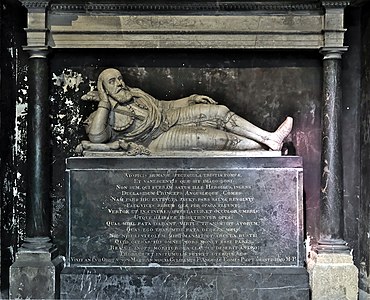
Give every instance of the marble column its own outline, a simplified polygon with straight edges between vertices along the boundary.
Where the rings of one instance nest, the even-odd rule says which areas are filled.
[[[49,116],[48,85],[48,76],[47,49],[35,51],[30,51],[29,68],[29,80],[30,84],[29,89],[27,129],[27,153],[28,175],[28,186],[26,208],[26,234],[28,238],[43,237],[50,237],[50,200],[49,196],[50,176],[50,166],[49,159],[50,155]]]
[[[343,170],[341,132],[341,104],[342,96],[341,73],[341,62],[342,54],[348,49],[345,47],[325,47],[320,51],[323,55],[323,119],[322,130],[321,185],[321,196],[320,237],[318,251],[331,252],[346,252],[349,250],[343,238],[344,227],[343,204]]]
[[[10,270],[10,288],[9,293],[10,299],[54,299],[58,293],[58,274],[63,266],[63,259],[57,255],[56,247],[51,242],[50,234],[51,206],[49,194],[50,178],[50,147],[49,124],[48,75],[47,48],[43,47],[35,49],[26,49],[30,52],[29,67],[29,75],[30,81],[28,105],[27,152],[28,169],[26,207],[26,237],[21,247],[16,254],[16,259]]]
[[[341,138],[341,101],[342,97],[341,74],[341,62],[342,54],[348,49],[345,47],[325,47],[320,51],[323,55],[323,109],[322,138],[321,197],[320,207],[321,211],[320,220],[320,238],[317,248],[317,254],[311,253],[310,258],[307,263],[310,278],[311,294],[312,300],[343,299],[357,300],[358,291],[358,269],[354,266],[352,256],[344,239],[343,189],[343,168]]]

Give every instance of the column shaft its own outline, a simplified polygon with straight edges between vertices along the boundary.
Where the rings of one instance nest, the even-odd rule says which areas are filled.
[[[49,152],[50,154],[49,117],[48,90],[48,67],[46,57],[38,55],[33,57],[32,54],[29,61],[29,74],[30,86],[29,91],[27,141],[28,145],[27,149],[28,169],[28,189],[26,207],[26,231],[27,237],[46,237],[50,236],[50,202],[49,197],[50,175]]]
[[[343,237],[344,227],[343,204],[343,167],[342,154],[341,131],[341,103],[342,99],[341,80],[341,51],[327,53],[323,51],[324,56],[323,65],[323,95],[322,154],[321,161],[322,165],[321,184],[321,200],[320,239],[319,243],[322,250],[339,251],[347,250]]]

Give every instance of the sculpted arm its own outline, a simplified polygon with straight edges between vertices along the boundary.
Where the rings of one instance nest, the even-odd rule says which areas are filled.
[[[197,104],[217,104],[217,102],[211,98],[207,96],[195,94],[194,94],[187,97],[181,98],[181,99],[165,101],[160,101],[162,105],[163,106],[168,109],[174,109],[178,108],[185,107]]]
[[[89,126],[88,132],[89,140],[93,143],[104,143],[110,140],[111,134],[110,129],[108,125],[108,118],[111,107],[111,105],[109,101],[100,101],[98,107],[98,108],[93,117]]]

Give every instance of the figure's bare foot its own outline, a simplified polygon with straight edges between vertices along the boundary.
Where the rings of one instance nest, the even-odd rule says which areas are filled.
[[[285,121],[281,124],[277,130],[269,135],[264,143],[272,150],[277,151],[281,150],[283,143],[283,141],[288,135],[291,132],[293,124],[293,118],[291,117],[287,117]]]

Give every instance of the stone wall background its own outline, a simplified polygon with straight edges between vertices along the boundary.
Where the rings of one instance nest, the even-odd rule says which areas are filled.
[[[360,233],[359,240],[359,250],[361,258],[361,262],[365,262],[367,272],[369,273],[370,252],[369,235],[369,218],[370,188],[369,184],[370,180],[370,4],[366,4],[362,9],[361,38],[361,45],[360,49],[362,50],[361,61],[361,83],[360,122],[360,146],[361,144],[360,153],[361,153],[360,158],[361,169],[360,180],[361,180],[360,197],[359,201],[360,203],[360,209],[359,221],[357,225],[358,231]]]
[[[83,50],[53,51],[50,55],[50,77],[49,86],[50,94],[52,134],[51,138],[52,156],[51,200],[53,204],[52,237],[63,255],[65,250],[65,203],[64,162],[66,157],[75,155],[74,150],[81,139],[85,138],[82,123],[97,104],[81,101],[81,96],[95,86],[98,75],[104,68],[115,67],[120,69],[128,86],[138,87],[160,99],[174,99],[195,93],[208,95],[254,123],[268,130],[273,130],[290,114],[295,120],[293,132],[289,137],[296,151],[304,160],[304,183],[307,238],[313,246],[319,236],[319,208],[321,133],[321,55],[316,51],[178,51],[154,51],[105,50]],[[26,11],[17,0],[1,0],[1,86],[0,109],[1,116],[0,137],[1,253],[1,286],[4,290],[7,285],[8,268],[14,259],[14,255],[24,236],[25,217],[26,127],[28,80],[27,75],[27,56],[21,47],[25,44]],[[353,250],[357,266],[363,261],[368,262],[368,213],[369,193],[368,188],[369,142],[369,104],[370,67],[369,63],[370,33],[368,22],[370,9],[368,5],[362,8],[351,8],[346,10],[346,45],[351,46],[343,59],[343,130],[345,222],[345,239]]]
[[[18,1],[8,0],[0,0],[1,39],[0,52],[1,79],[0,94],[0,129],[0,191],[1,225],[1,290],[5,290],[8,285],[9,268],[13,261],[15,253],[24,235],[25,221],[25,187],[26,123],[25,118],[27,110],[27,55],[22,51],[22,47],[25,43],[25,33],[23,29],[26,25],[26,11]]]
[[[176,99],[195,93],[209,95],[221,104],[225,104],[232,110],[257,125],[271,131],[275,130],[288,114],[295,119],[294,131],[289,137],[296,150],[296,154],[304,157],[307,212],[307,231],[314,240],[318,236],[317,227],[318,208],[320,164],[320,119],[321,63],[319,54],[313,52],[297,53],[292,52],[214,51],[189,51],[185,52],[169,51],[109,51],[73,52],[67,53],[57,51],[51,58],[51,73],[54,78],[51,88],[53,146],[53,170],[54,236],[60,245],[64,245],[65,228],[64,217],[65,204],[64,179],[64,161],[66,157],[76,155],[73,151],[81,139],[86,139],[82,123],[96,107],[97,103],[86,102],[79,99],[95,85],[99,72],[108,67],[115,67],[120,69],[127,85],[140,88],[159,99],[165,100]]]

